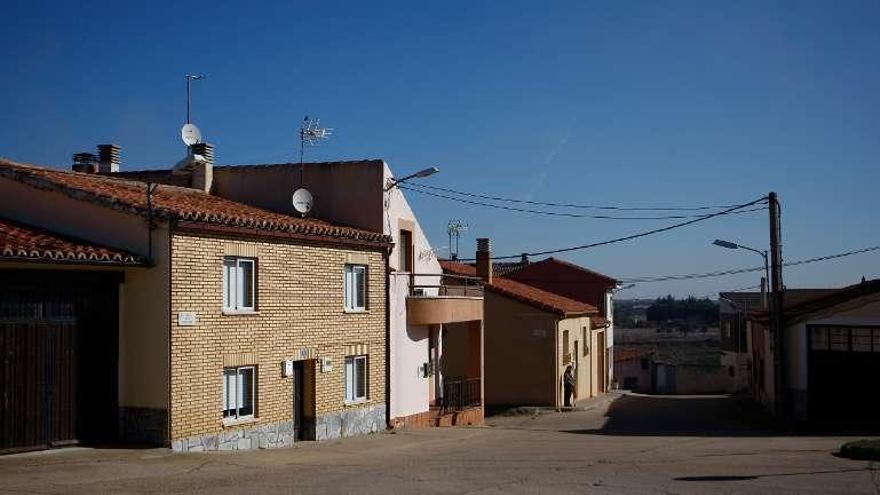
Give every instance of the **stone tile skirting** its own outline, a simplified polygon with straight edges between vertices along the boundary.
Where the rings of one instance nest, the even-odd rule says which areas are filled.
[[[370,407],[352,408],[316,417],[315,437],[318,441],[369,434],[386,430],[386,406],[383,404]]]
[[[273,448],[283,448],[293,446],[295,436],[292,421],[271,424],[234,427],[222,432],[176,440],[172,442],[172,450],[179,452],[196,452],[220,450],[247,450]]]
[[[286,421],[277,423],[263,425],[259,424],[232,427],[222,432],[190,437],[173,441],[172,450],[179,452],[197,452],[219,450],[248,450],[292,447],[296,441],[293,422]],[[314,420],[314,426],[303,433],[306,438],[320,441],[375,433],[385,429],[385,404],[370,407],[352,408],[319,416]]]

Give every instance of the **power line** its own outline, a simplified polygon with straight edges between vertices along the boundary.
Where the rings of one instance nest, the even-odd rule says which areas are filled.
[[[701,216],[697,218],[660,228],[599,242],[545,251],[521,253],[520,254],[503,256],[494,256],[490,259],[496,260],[511,259],[519,259],[523,254],[527,256],[541,256],[586,249],[606,245],[622,242],[639,238],[676,229],[716,217],[730,214],[738,210],[749,207],[767,200],[766,195],[747,203],[741,204],[722,211]],[[461,260],[464,261],[475,261],[475,258]]]
[[[692,207],[627,207],[607,205],[591,205],[568,203],[560,203],[533,201],[475,193],[460,191],[454,189],[424,184],[413,183],[407,185],[428,189],[446,192],[458,195],[496,201],[544,206],[565,208],[607,210],[622,211],[695,211],[714,210],[734,207],[735,205],[702,206]]]
[[[747,268],[733,269],[703,273],[646,277],[639,277],[619,280],[622,283],[649,283],[665,281],[672,281],[698,279],[761,271],[764,271],[764,266]],[[836,259],[876,251],[880,251],[880,245],[856,250],[848,251],[836,254],[783,263],[783,266],[788,267],[797,266]]]
[[[604,215],[570,213],[531,209],[500,205],[471,200],[423,190],[411,188],[412,184],[407,185],[398,185],[399,188],[425,195],[441,198],[462,203],[510,211],[534,214],[572,218],[583,218],[613,220],[656,220],[698,218],[704,217],[709,214],[688,214],[653,216],[626,216]],[[733,214],[748,213],[767,209],[765,207],[761,207],[746,210],[731,212]]]

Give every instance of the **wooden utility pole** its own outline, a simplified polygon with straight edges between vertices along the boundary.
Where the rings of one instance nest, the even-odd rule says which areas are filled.
[[[775,192],[770,192],[768,196],[769,206],[771,277],[770,317],[770,328],[773,336],[774,378],[774,412],[777,417],[783,417],[785,413],[786,395],[785,385],[786,363],[785,342],[784,335],[785,331],[784,316],[782,269],[781,222],[781,215],[779,201]]]

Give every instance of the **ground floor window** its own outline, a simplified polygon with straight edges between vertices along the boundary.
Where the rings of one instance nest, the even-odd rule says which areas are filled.
[[[366,354],[357,356],[349,356],[345,358],[345,401],[348,403],[359,402],[367,400],[367,378],[368,362]]]
[[[237,367],[225,368],[223,372],[223,419],[239,419],[253,417],[255,408],[255,385],[256,371],[254,366],[247,366],[243,367]]]

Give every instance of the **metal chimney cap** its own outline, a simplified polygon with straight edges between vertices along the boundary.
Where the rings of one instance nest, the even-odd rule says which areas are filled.
[[[487,251],[485,252],[491,251],[491,242],[489,238],[477,238],[477,250],[480,251]]]

